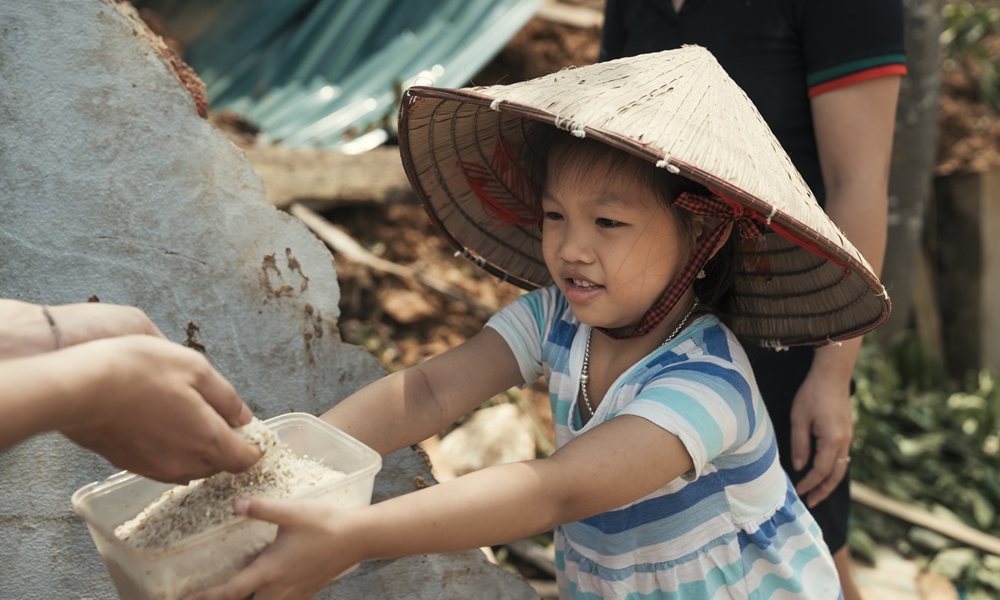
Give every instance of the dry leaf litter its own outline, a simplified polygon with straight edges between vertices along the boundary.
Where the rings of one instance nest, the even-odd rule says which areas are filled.
[[[116,536],[136,548],[161,548],[182,539],[238,518],[232,508],[235,498],[246,496],[286,498],[315,486],[341,479],[346,475],[308,458],[298,456],[279,444],[277,434],[256,417],[249,424],[236,430],[247,442],[257,444],[265,454],[260,461],[245,472],[237,474],[223,472],[167,491],[143,510],[139,515],[116,528]]]

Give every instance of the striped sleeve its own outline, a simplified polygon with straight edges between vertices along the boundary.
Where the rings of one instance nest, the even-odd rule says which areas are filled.
[[[901,76],[907,73],[904,40],[903,6],[901,0],[799,0],[798,11],[806,64],[808,92],[810,98],[864,81],[891,75]]]
[[[556,303],[552,288],[541,288],[518,298],[490,318],[486,325],[500,333],[510,347],[517,360],[525,384],[530,384],[543,375],[542,341],[545,336],[546,324],[552,322],[552,314]]]
[[[744,445],[756,429],[756,418],[753,388],[744,375],[730,363],[720,361],[705,360],[684,362],[668,368],[647,384],[620,413],[642,417],[679,437],[690,455],[694,464],[693,471],[685,475],[685,479],[692,481],[700,477],[708,464],[729,451]]]

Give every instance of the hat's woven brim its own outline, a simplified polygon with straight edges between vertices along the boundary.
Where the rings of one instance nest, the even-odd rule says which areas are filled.
[[[517,102],[519,84],[465,90],[410,88],[402,101],[399,130],[402,161],[408,176],[429,215],[453,245],[491,273],[528,289],[553,283],[542,258],[540,229],[533,225],[512,225],[498,222],[486,212],[470,185],[465,165],[472,163],[488,168],[499,138],[522,154],[531,157],[531,128],[556,126],[608,144],[678,173],[738,202],[794,235],[799,245],[770,231],[764,237],[743,242],[739,250],[732,330],[743,341],[770,346],[785,346],[822,343],[855,337],[876,327],[887,318],[890,308],[888,295],[866,261],[827,217],[743,92],[732,83],[757,120],[741,130],[726,128],[727,123],[698,122],[682,110],[666,110],[666,117],[682,121],[675,133],[658,121],[672,142],[669,153],[643,133],[635,134],[615,126],[614,119],[568,118],[567,102],[589,106],[587,98],[565,99],[558,79],[571,78],[569,91],[578,91],[575,80],[596,75],[579,69],[532,81],[530,102]],[[624,82],[631,74],[618,66],[617,79]],[[551,77],[547,99],[537,97]],[[818,249],[821,254],[805,249],[803,245]]]

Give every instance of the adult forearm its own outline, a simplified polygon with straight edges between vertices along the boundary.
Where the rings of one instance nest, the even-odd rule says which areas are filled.
[[[0,360],[32,355],[56,349],[56,338],[41,306],[8,299],[0,299]]]
[[[63,352],[0,361],[0,450],[4,450],[35,435],[55,430],[73,416],[85,397],[92,392],[88,383],[85,371],[74,367],[72,361],[67,361]]]
[[[884,260],[887,237],[887,192],[882,181],[877,179],[873,181],[859,180],[828,186],[826,210],[832,221],[837,225],[871,265],[876,275],[880,275]]]
[[[828,214],[871,265],[876,275],[880,274],[884,259],[887,236],[887,195],[885,179],[876,173],[869,179],[860,178],[828,185],[827,210]],[[815,365],[849,379],[854,368],[861,344],[861,337],[816,349]]]

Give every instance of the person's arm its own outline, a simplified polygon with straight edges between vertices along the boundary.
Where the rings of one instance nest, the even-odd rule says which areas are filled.
[[[253,465],[262,455],[258,447],[243,442],[231,429],[249,422],[252,414],[229,383],[198,352],[153,336],[135,335],[96,341],[34,356],[0,361],[0,452],[36,434],[57,430],[76,443],[101,454],[118,467],[163,481],[182,483],[223,470],[237,473]]]
[[[41,305],[0,298],[0,360],[33,355],[58,349],[60,343],[65,347],[103,338],[135,334],[142,334],[165,337],[141,309],[128,306],[100,303],[82,303],[47,307],[55,325],[51,324]]]
[[[495,545],[550,530],[556,525],[582,519],[638,500],[692,469],[692,460],[679,438],[640,416],[619,416],[577,438],[546,459],[491,467],[451,481],[363,508],[338,511],[319,502],[256,499],[236,501],[239,513],[280,524],[279,538],[257,560],[226,583],[194,595],[188,600],[235,600],[248,597],[298,599],[310,598],[348,567],[363,560],[469,549]]]
[[[437,433],[493,396],[523,382],[516,359],[503,337],[494,329],[486,327],[468,341],[419,365],[392,374],[373,383],[345,399],[323,415],[323,419],[385,455],[424,440]]]
[[[879,274],[883,263],[887,232],[887,190],[896,107],[900,81],[900,76],[884,76],[817,95],[811,99],[814,124],[826,194],[826,212]],[[853,436],[853,424],[849,401],[851,378],[861,343],[861,337],[818,348],[811,368],[793,403],[791,414],[793,466],[800,471],[806,465],[811,448],[811,436],[816,436],[816,449],[812,468],[798,484],[797,490],[810,507],[826,498],[844,477]]]

